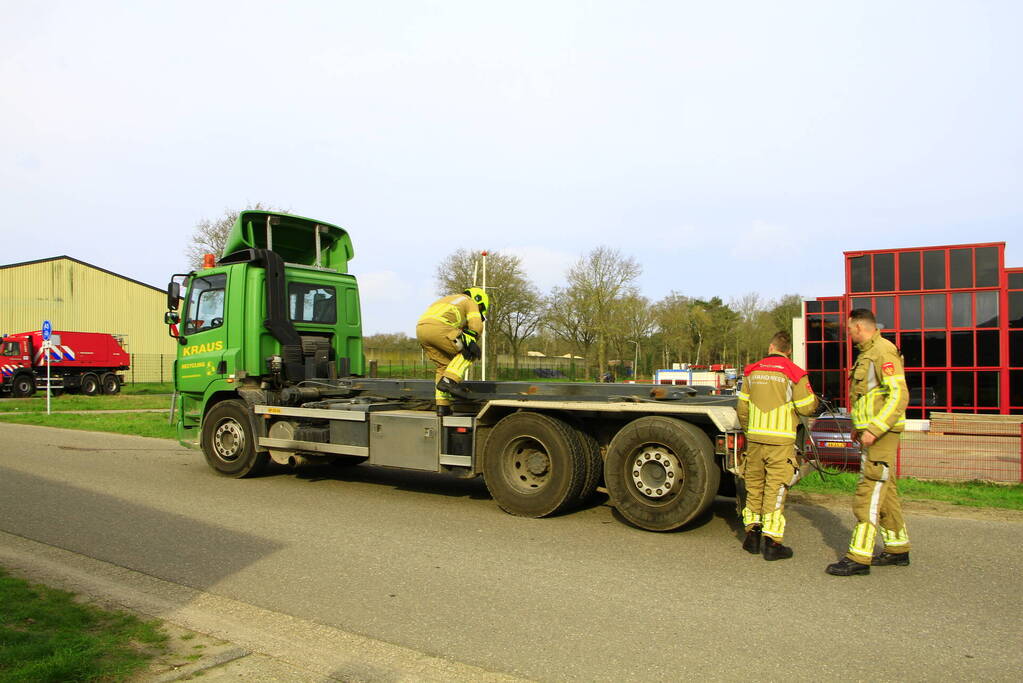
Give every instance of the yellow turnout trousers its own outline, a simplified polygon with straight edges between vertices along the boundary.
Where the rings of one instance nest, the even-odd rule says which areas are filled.
[[[858,522],[854,529],[846,557],[861,564],[871,564],[877,532],[879,526],[885,551],[895,554],[910,552],[910,545],[900,502],[893,468],[896,458],[901,434],[888,431],[884,433],[872,446],[865,450],[861,458],[861,473],[854,500],[853,510]]]
[[[792,443],[778,445],[749,442],[743,472],[747,494],[746,503],[742,513],[744,526],[748,532],[758,525],[762,526],[762,533],[781,543],[785,528],[784,503],[788,489],[798,481],[799,471]]]
[[[455,341],[462,333],[462,329],[440,323],[425,321],[417,325],[417,339],[429,358],[436,365],[435,384],[444,376],[454,381],[461,382],[471,363],[462,356],[459,348]],[[451,405],[452,397],[449,393],[435,390],[435,400],[438,405]]]

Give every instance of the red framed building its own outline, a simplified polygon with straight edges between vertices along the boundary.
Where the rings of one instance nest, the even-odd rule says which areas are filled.
[[[848,311],[857,308],[873,309],[884,336],[897,345],[904,356],[910,399],[908,419],[928,418],[930,411],[976,413],[1023,414],[1023,268],[1004,268],[1004,242],[899,249],[844,252],[845,295],[804,301],[806,365],[813,387],[848,408],[848,373],[856,351],[847,339],[845,325]]]

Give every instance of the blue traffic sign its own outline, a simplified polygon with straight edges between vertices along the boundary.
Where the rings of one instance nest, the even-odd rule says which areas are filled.
[[[51,335],[52,328],[51,324],[49,320],[44,320],[42,326],[42,336],[44,340],[49,340]]]

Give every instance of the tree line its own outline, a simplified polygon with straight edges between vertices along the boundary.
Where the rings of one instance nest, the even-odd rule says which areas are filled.
[[[643,269],[635,259],[605,245],[584,254],[565,274],[563,283],[544,293],[529,280],[520,257],[498,252],[487,252],[487,287],[491,302],[487,323],[488,356],[511,355],[515,370],[527,351],[538,351],[548,356],[574,355],[584,359],[589,377],[599,377],[638,360],[637,375],[649,377],[656,368],[670,368],[672,363],[718,364],[741,367],[762,357],[774,332],[791,329],[791,319],[801,314],[801,298],[797,293],[769,301],[754,291],[727,303],[718,297],[703,299],[674,291],[655,302],[640,294],[637,283]],[[460,249],[443,259],[435,271],[438,295],[457,292],[478,280],[479,251]],[[376,349],[416,349],[416,341],[401,333],[367,336],[364,346]]]

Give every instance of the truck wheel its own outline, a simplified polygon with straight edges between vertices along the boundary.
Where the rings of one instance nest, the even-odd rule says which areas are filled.
[[[702,430],[679,419],[660,416],[647,416],[629,423],[616,434],[609,447],[605,465],[605,479],[612,504],[627,521],[643,529],[661,531],[676,529],[706,510],[718,489],[721,471],[715,463],[712,442]]]
[[[520,516],[538,518],[558,513],[577,503],[587,475],[586,455],[575,429],[561,420],[540,413],[518,412],[507,416],[499,421],[488,438],[484,449],[483,472],[486,485],[499,506],[508,513]]]
[[[580,428],[577,433],[586,461],[586,477],[579,495],[579,500],[584,502],[590,499],[603,481],[603,459],[600,452],[600,446],[596,439],[587,432]]]
[[[105,373],[101,379],[101,384],[103,393],[109,395],[119,394],[121,388],[120,378],[114,373]]]
[[[35,380],[29,375],[22,374],[14,378],[11,385],[11,389],[12,397],[17,398],[26,398],[32,396],[36,390]]]
[[[96,396],[100,391],[100,384],[99,379],[95,374],[89,373],[82,376],[80,386],[80,391],[83,395],[90,396]]]
[[[201,446],[208,464],[218,473],[225,476],[239,478],[257,474],[263,470],[269,460],[269,453],[256,451],[254,431],[249,412],[244,402],[237,400],[226,400],[215,404],[208,412],[202,422]]]

